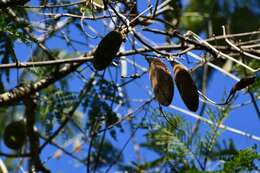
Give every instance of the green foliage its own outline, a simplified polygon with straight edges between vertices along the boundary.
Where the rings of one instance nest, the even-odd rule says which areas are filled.
[[[74,105],[77,104],[78,100],[78,95],[74,93],[68,92],[66,92],[62,90],[56,90],[58,91],[53,91],[50,95],[50,93],[44,97],[43,96],[44,100],[40,101],[40,114],[41,120],[46,123],[44,123],[47,135],[51,135],[53,128],[54,124],[58,122],[59,124],[63,122],[63,120],[69,115],[67,115],[72,108],[73,110]],[[80,122],[80,117],[75,115],[74,117],[73,115],[73,121],[76,122]]]
[[[256,147],[252,147],[240,151],[236,153],[231,157],[230,158],[225,160],[224,167],[222,172],[236,173],[248,171],[255,171],[259,170],[259,169],[255,161],[260,159],[260,156],[256,150]]]
[[[168,117],[166,121],[165,117],[163,117],[161,112],[155,110],[151,110],[151,114],[149,116],[152,120],[143,123],[143,127],[147,127],[150,129],[145,136],[146,136],[147,142],[141,144],[141,146],[146,148],[154,152],[158,155],[157,159],[150,161],[145,162],[147,163],[142,164],[136,163],[135,168],[134,168],[136,172],[148,171],[149,170],[153,172],[157,168],[163,165],[167,165],[168,168],[174,166],[176,170],[185,170],[189,168],[189,162],[193,160],[192,158],[193,156],[187,144],[188,137],[187,130],[187,124],[184,119],[179,116],[166,112],[163,114]]]
[[[0,60],[1,64],[7,64],[11,62],[17,62],[17,60],[14,48],[14,43],[18,40],[28,45],[31,42],[27,37],[23,30],[23,28],[28,26],[25,23],[21,22],[16,22],[13,16],[10,16],[4,9],[0,9],[0,14],[1,12],[0,19]],[[24,9],[13,9],[16,14],[21,17],[27,18],[27,15]],[[10,71],[8,70],[3,70],[0,72],[0,76],[1,80],[4,75],[6,76],[7,81],[10,81]]]
[[[249,85],[249,91],[253,92],[254,93],[258,96],[260,96],[260,77],[258,74],[256,80],[250,87]],[[250,67],[255,68],[255,69],[260,68],[260,61],[258,60],[252,60],[249,64]]]
[[[131,172],[172,172],[205,173],[227,173],[259,170],[257,163],[260,155],[257,152],[255,147],[248,148],[243,150],[237,150],[233,140],[225,141],[222,146],[217,140],[221,133],[219,128],[213,125],[204,138],[200,133],[192,137],[192,142],[189,144],[188,140],[191,134],[189,132],[189,126],[185,120],[182,117],[165,112],[163,117],[161,111],[151,110],[148,121],[143,122],[142,127],[150,129],[145,136],[146,136],[147,142],[142,143],[141,146],[150,150],[156,153],[157,157],[153,160],[142,163],[136,163],[134,162],[130,165],[121,165],[121,169]],[[226,108],[215,113],[209,110],[208,113],[215,124],[220,124],[226,117],[229,111],[229,107]],[[215,170],[207,171],[205,166],[203,168],[203,162],[205,162],[205,157],[208,163],[209,162],[215,163],[219,165]],[[201,139],[197,140],[197,135]],[[199,150],[194,151],[194,147]],[[189,146],[192,144],[193,147]],[[166,115],[167,121],[165,118]]]
[[[221,25],[229,25],[231,34],[232,33],[245,32],[253,29],[259,27],[260,20],[257,16],[259,15],[259,11],[253,10],[260,7],[260,4],[253,1],[242,0],[234,1],[236,0],[225,1],[205,0],[199,2],[195,0],[192,0],[188,2],[188,5],[184,9],[180,21],[180,26],[187,30],[191,30],[197,33],[204,32],[208,33],[208,22],[211,21],[212,23],[213,33],[216,35],[222,34]],[[253,18],[257,20],[249,20]]]
[[[213,161],[226,160],[232,157],[232,156],[237,154],[238,152],[238,151],[233,141],[234,140],[230,140],[226,141],[223,141],[223,145],[220,144],[222,143],[216,143],[215,147],[213,148],[211,152],[208,153],[208,157]]]
[[[108,81],[103,78],[100,78],[100,76],[98,76],[95,81],[95,83],[94,88],[93,86],[88,94],[88,95],[83,103],[84,108],[84,112],[91,104],[93,104],[92,102],[102,99],[102,100],[106,100],[111,102],[119,104],[123,104],[124,102],[123,94],[119,87],[112,81]]]
[[[1,15],[0,18],[0,32],[2,36],[7,35],[5,36],[9,38],[7,39],[9,39],[13,42],[17,40],[18,39],[23,42],[27,44],[31,43],[31,42],[24,33],[24,32],[21,31],[17,29],[17,26],[12,24],[8,19],[6,15]],[[4,40],[3,37],[2,39]]]

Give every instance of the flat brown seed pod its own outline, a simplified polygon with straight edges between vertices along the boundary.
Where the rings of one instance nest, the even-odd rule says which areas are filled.
[[[256,78],[257,77],[253,76],[251,77],[247,77],[243,78],[232,87],[231,91],[232,93],[237,91],[240,90],[244,89],[245,88],[250,85],[251,85],[255,82]]]
[[[121,33],[115,30],[110,32],[109,32],[101,41],[98,45],[98,46],[94,54],[93,65],[96,70],[102,70],[109,66],[115,57],[123,41],[123,37]]]
[[[198,108],[199,102],[199,97],[197,88],[188,70],[183,66],[177,63],[173,62],[172,64],[174,68],[175,81],[180,94],[183,101],[189,110],[196,112]]]
[[[166,66],[161,60],[153,58],[150,58],[146,60],[148,61],[150,66],[149,69],[149,77],[151,82],[152,88],[154,92],[156,100],[162,105],[167,106],[171,104],[173,97],[174,91],[173,80],[171,75],[169,71]]]

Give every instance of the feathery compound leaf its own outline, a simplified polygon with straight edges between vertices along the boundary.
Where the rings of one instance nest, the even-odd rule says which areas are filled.
[[[172,65],[174,69],[175,81],[178,89],[183,101],[189,110],[196,112],[198,108],[199,102],[199,97],[198,93],[197,88],[190,74],[187,69],[183,66],[175,62],[172,62]]]
[[[109,33],[102,39],[97,48],[94,54],[94,56],[93,65],[96,70],[102,70],[109,66],[119,50],[120,47],[123,41],[123,37],[121,33],[115,30]]]
[[[257,161],[260,157],[260,155],[257,153],[256,148],[252,147],[251,148],[247,148],[236,153],[229,159],[227,159],[224,165],[223,172],[228,172],[233,173],[240,172],[255,171],[259,170],[259,168],[256,163],[256,159]]]
[[[165,106],[167,106],[171,104],[174,92],[173,81],[172,77],[169,71],[166,66],[161,60],[153,58],[147,58],[146,60],[148,61],[150,66],[149,69],[149,76],[153,90],[154,91],[156,100],[161,104]]]

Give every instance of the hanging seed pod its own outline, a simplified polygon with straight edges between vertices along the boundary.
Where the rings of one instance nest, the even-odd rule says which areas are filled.
[[[232,99],[236,93],[237,91],[241,90],[254,83],[256,79],[256,76],[250,76],[252,77],[247,77],[243,78],[234,85],[230,91],[228,96],[224,104],[228,104]]]
[[[151,82],[152,88],[154,92],[156,100],[162,105],[167,106],[171,104],[174,92],[173,81],[172,77],[169,71],[166,66],[161,60],[153,58],[147,58],[146,60],[148,61],[150,66],[149,69],[149,77]]]
[[[123,37],[121,33],[118,31],[114,30],[114,31],[109,32],[101,41],[98,45],[98,46],[94,54],[93,65],[96,70],[102,70],[109,66],[115,57],[123,41]]]
[[[180,64],[176,63],[177,62],[172,62],[172,65],[174,69],[175,81],[178,89],[183,101],[189,110],[196,112],[198,108],[199,102],[199,97],[198,93],[197,88],[190,74],[186,68]]]
[[[26,127],[25,122],[20,120],[21,121],[14,121],[12,122],[8,125],[7,126],[4,131],[4,142],[6,146],[12,149],[17,150],[21,148],[25,142],[26,136]]]
[[[231,93],[235,93],[237,91],[241,90],[254,83],[256,78],[256,76],[251,76],[253,77],[247,77],[243,78],[233,86],[230,92]]]

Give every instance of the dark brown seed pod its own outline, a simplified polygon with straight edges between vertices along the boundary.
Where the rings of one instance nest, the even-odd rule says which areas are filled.
[[[154,58],[147,58],[147,62],[148,61],[150,66],[149,69],[149,77],[151,82],[152,88],[154,92],[156,100],[162,105],[167,106],[171,104],[173,97],[174,92],[173,81],[172,77],[169,70],[168,70],[166,66],[161,60]]]
[[[174,78],[178,89],[182,99],[185,104],[190,111],[196,112],[198,108],[199,102],[199,97],[197,88],[188,70],[183,66],[182,65],[175,62],[172,62],[172,65],[174,69],[174,73],[175,77]]]
[[[233,86],[230,92],[231,93],[235,93],[237,91],[241,90],[254,83],[256,78],[257,77],[253,76],[251,77],[247,77],[243,78]]]
[[[14,121],[7,125],[7,126],[4,131],[4,142],[6,146],[12,149],[17,150],[21,148],[25,142],[26,136],[26,126],[24,121],[20,120],[21,121]]]
[[[101,41],[98,45],[98,46],[94,54],[93,65],[96,70],[102,70],[109,66],[115,57],[123,41],[123,37],[121,33],[118,31],[114,30],[114,31],[109,32]]]

